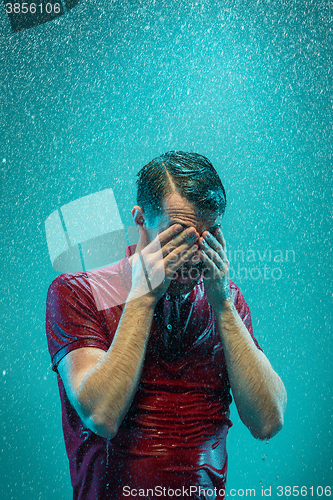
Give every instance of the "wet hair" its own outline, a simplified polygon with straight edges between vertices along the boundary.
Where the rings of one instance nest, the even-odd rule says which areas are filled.
[[[194,204],[199,211],[209,211],[219,214],[224,214],[226,207],[226,194],[222,183],[215,169],[209,159],[197,153],[177,151],[169,151],[151,161],[140,170],[137,175],[137,204],[144,209],[147,218],[151,221],[163,211],[163,201],[164,197],[171,193],[176,192]]]

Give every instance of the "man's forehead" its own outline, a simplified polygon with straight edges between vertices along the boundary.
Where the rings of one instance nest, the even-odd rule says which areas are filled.
[[[189,227],[194,227],[201,233],[205,230],[212,230],[220,224],[222,217],[220,214],[210,210],[203,210],[198,207],[192,202],[182,196],[178,192],[173,192],[164,198],[162,205],[162,210],[155,221],[154,225],[159,227],[160,231],[174,224],[181,224],[185,229]]]
[[[168,225],[179,224],[185,229],[190,228],[188,227],[193,227],[193,223],[195,224],[195,223],[201,225],[207,226],[216,225],[216,226],[220,225],[221,221],[221,220],[220,216],[215,216],[211,213],[210,216],[205,217],[198,219],[200,218],[198,218],[192,223],[188,222],[184,222],[177,217],[173,217],[168,219],[167,221]]]
[[[217,227],[220,225],[222,219],[221,215],[214,212],[209,211],[192,213],[183,213],[175,210],[170,212],[165,210],[161,218],[160,223],[169,227],[174,224],[180,224],[185,229],[191,227],[201,228],[202,230],[206,230]]]

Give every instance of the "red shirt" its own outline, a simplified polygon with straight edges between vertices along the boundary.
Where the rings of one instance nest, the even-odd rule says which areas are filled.
[[[204,490],[210,489],[206,497],[220,499],[225,486],[227,467],[226,438],[231,423],[229,419],[230,390],[222,345],[213,311],[207,300],[202,280],[196,286],[186,298],[166,295],[156,305],[142,376],[135,398],[115,438],[108,440],[97,435],[85,427],[68,399],[60,375],[58,379],[62,408],[64,438],[69,461],[74,500],[101,500],[135,498],[205,498]],[[88,273],[65,274],[56,278],[50,286],[47,301],[46,331],[53,370],[57,372],[57,364],[67,354],[76,348],[95,347],[107,351],[115,334],[126,298],[131,286],[131,268],[128,258],[134,247],[127,247],[126,258],[115,265]],[[253,335],[250,310],[237,286],[230,282],[233,301],[255,343],[259,347]],[[215,487],[217,495],[211,495]]]

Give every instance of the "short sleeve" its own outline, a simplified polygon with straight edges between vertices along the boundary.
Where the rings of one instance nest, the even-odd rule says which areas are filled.
[[[243,322],[250,334],[255,344],[258,349],[262,350],[253,334],[253,329],[251,316],[250,309],[237,285],[231,282],[230,281],[230,286],[235,306]]]
[[[48,290],[46,312],[46,330],[48,345],[52,363],[52,369],[57,372],[57,366],[60,360],[67,354],[73,350],[83,347],[95,347],[107,351],[109,347],[108,339],[100,317],[100,313],[97,310],[89,285],[82,276],[72,281],[64,275],[54,279]]]

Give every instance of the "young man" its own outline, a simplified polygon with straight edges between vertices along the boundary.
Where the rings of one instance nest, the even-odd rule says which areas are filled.
[[[209,160],[195,153],[169,152],[149,163],[138,174],[137,204],[131,212],[139,234],[138,246],[127,248],[126,258],[115,265],[93,272],[61,275],[50,286],[47,305],[47,333],[53,368],[57,373],[62,404],[64,433],[75,499],[103,500],[107,499],[176,497],[197,499],[209,497],[217,500],[223,498],[227,471],[226,436],[231,423],[229,419],[230,387],[241,419],[257,439],[269,439],[282,428],[286,401],[285,387],[253,337],[250,312],[238,287],[229,281],[226,245],[220,225],[226,205],[226,195],[220,179]]]

